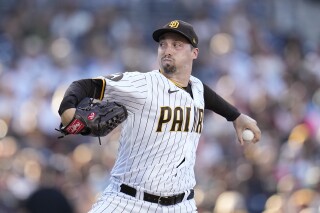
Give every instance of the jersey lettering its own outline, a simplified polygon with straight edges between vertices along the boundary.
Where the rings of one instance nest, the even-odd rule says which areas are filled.
[[[186,106],[185,110],[181,107],[176,107],[173,109],[168,106],[165,106],[160,108],[160,114],[157,127],[155,132],[162,132],[164,124],[169,124],[167,123],[171,122],[171,126],[170,131],[181,132],[183,131],[188,133],[189,129],[191,108]],[[202,129],[203,121],[203,114],[204,110],[200,108],[195,108],[196,112],[195,111],[196,116],[194,122],[195,132],[200,133],[201,133]]]
[[[200,134],[202,131],[203,124],[203,120],[204,110],[199,108],[198,109],[198,113],[197,111],[198,117],[197,115],[198,120],[197,124],[196,129],[195,131]]]
[[[182,131],[183,119],[183,109],[180,107],[176,107],[174,110],[174,115],[171,128],[170,131]]]
[[[158,123],[158,126],[156,132],[162,132],[162,126],[164,123],[168,123],[171,119],[172,109],[170,107],[166,106],[167,107],[161,107],[160,115]]]
[[[191,107],[186,107],[186,117],[185,122],[186,120],[185,124],[184,131],[187,132],[189,131],[190,117]]]

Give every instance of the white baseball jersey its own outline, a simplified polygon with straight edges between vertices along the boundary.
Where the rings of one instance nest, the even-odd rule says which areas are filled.
[[[203,124],[204,106],[203,83],[192,75],[190,79],[193,97],[183,89],[178,86],[167,78],[157,70],[154,70],[146,73],[134,72],[128,72],[111,76],[105,77],[106,83],[105,87],[104,100],[115,101],[125,105],[128,111],[128,118],[122,125],[118,155],[113,169],[111,173],[111,182],[120,184],[124,183],[146,192],[162,196],[168,196],[184,192],[193,188],[196,184],[194,170],[196,155],[196,150]]]

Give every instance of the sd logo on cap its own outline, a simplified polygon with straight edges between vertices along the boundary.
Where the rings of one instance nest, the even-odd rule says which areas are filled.
[[[198,37],[195,32],[192,25],[186,22],[179,20],[173,20],[161,28],[154,31],[153,34],[153,38],[156,42],[160,42],[159,41],[160,36],[164,34],[164,33],[171,32],[179,33],[180,34],[187,38],[187,39],[191,44],[193,47],[197,47],[198,43]]]

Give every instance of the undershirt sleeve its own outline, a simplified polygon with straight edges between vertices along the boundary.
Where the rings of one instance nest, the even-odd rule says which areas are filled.
[[[208,109],[222,116],[228,120],[229,121],[233,121],[241,114],[236,107],[235,107],[229,103],[216,93],[208,86],[204,84],[204,93],[205,109]]]
[[[70,108],[75,108],[81,100],[87,97],[93,98],[97,99],[102,100],[104,94],[105,84],[105,80],[103,79],[83,79],[76,81],[72,82],[66,91],[63,98],[58,111],[59,115],[60,115],[66,110]]]

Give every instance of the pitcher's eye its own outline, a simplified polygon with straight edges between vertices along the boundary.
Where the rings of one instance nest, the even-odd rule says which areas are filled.
[[[162,47],[165,45],[164,42],[159,42],[159,46]]]
[[[175,42],[173,45],[175,48],[182,47],[183,43],[181,42]]]

